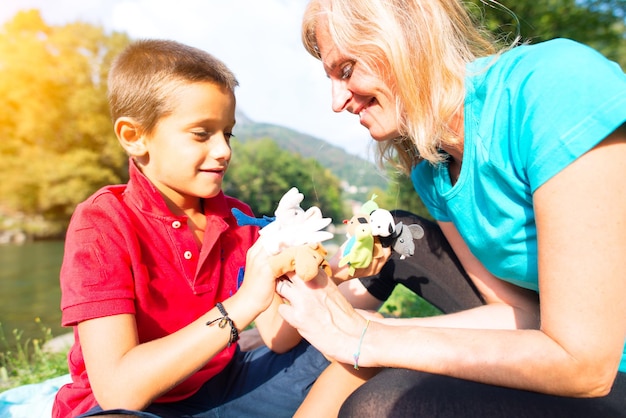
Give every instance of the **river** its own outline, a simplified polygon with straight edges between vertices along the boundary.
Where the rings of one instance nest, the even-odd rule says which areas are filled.
[[[7,350],[6,343],[13,349],[15,342],[12,330],[17,330],[23,333],[21,338],[22,342],[34,338],[41,339],[45,336],[41,327],[50,328],[54,337],[68,333],[72,329],[61,327],[59,274],[63,253],[64,241],[40,241],[26,243],[19,245],[0,245],[0,323],[4,337],[0,333],[0,352]],[[335,248],[330,243],[326,248]]]
[[[70,331],[70,329],[61,327],[59,275],[63,252],[63,241],[43,241],[41,242],[29,242],[19,245],[0,245],[0,322],[6,342],[11,346],[15,344],[13,330],[22,331],[21,343],[33,338],[43,339],[44,334],[41,327],[50,328],[53,336],[58,336]],[[7,349],[4,343],[0,343],[0,351]]]

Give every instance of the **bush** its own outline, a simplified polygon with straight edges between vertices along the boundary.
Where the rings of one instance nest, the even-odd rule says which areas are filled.
[[[3,350],[0,354],[0,392],[22,385],[36,383],[68,373],[66,352],[54,352],[43,349],[43,345],[52,339],[51,329],[42,325],[40,318],[34,319],[41,326],[42,338],[23,339],[23,332],[18,330],[12,332],[14,342],[10,344],[0,323],[0,344]]]

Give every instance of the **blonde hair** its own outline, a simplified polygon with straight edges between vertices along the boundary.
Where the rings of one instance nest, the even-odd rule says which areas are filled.
[[[205,51],[171,40],[148,39],[137,41],[127,46],[113,62],[108,78],[108,93],[111,116],[114,122],[120,117],[125,116],[134,118],[140,123],[145,133],[151,133],[159,120],[173,111],[170,98],[173,91],[183,83],[210,82],[227,89],[234,95],[234,90],[238,83],[236,77],[224,63]]]
[[[499,50],[496,41],[474,21],[460,0],[311,0],[304,14],[302,25],[302,39],[305,47],[310,54],[320,59],[315,30],[322,21],[338,49],[380,73],[396,94],[396,98],[401,136],[393,141],[378,142],[378,157],[381,164],[386,160],[393,163],[397,156],[397,166],[406,173],[422,159],[437,163],[446,159],[440,149],[442,144],[455,146],[460,143],[460,138],[449,127],[455,114],[461,109],[465,96],[464,83],[466,64],[480,57],[496,54]]]

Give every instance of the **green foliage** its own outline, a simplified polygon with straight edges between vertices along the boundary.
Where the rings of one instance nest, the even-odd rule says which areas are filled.
[[[390,210],[395,209],[400,209],[408,211],[428,219],[433,219],[413,187],[411,179],[402,173],[390,167],[388,170],[389,186],[387,191],[375,191],[379,196],[376,201],[380,207]]]
[[[330,217],[334,219],[343,219],[344,213],[341,203],[341,191],[339,180],[327,169],[323,167],[314,159],[308,159],[281,149],[272,139],[263,139],[242,144],[237,141],[232,141],[233,153],[232,164],[229,169],[224,186],[225,193],[236,197],[250,205],[257,216],[265,215],[272,216],[282,195],[292,187],[296,187],[304,194],[305,198],[301,205],[305,209],[311,206],[318,206],[322,211],[325,217]]]
[[[0,323],[0,342],[4,349],[0,353],[0,392],[19,386],[39,382],[68,373],[67,352],[53,352],[44,350],[42,346],[52,338],[51,329],[42,325],[38,317],[35,321],[41,326],[42,339],[23,339],[21,330],[12,330],[13,343],[9,343]]]
[[[120,181],[119,175],[110,167],[100,165],[100,156],[95,151],[84,148],[69,150],[62,154],[47,152],[38,146],[22,150],[22,158],[7,161],[3,168],[14,173],[28,173],[28,175],[16,175],[10,184],[0,185],[0,189],[6,197],[4,202],[15,207],[20,207],[24,212],[41,214],[50,221],[58,221],[63,222],[70,218],[74,206],[86,198],[102,185],[115,183]],[[39,161],[35,165],[31,161]]]
[[[27,215],[41,214],[50,221],[66,222],[74,206],[102,185],[124,181],[126,174],[126,158],[112,131],[106,95],[106,79],[111,60],[130,40],[124,35],[116,33],[108,35],[99,27],[79,22],[61,26],[47,26],[37,10],[19,13],[0,30],[0,136],[4,139],[0,144],[0,194],[2,203],[11,211],[18,211]]]
[[[62,231],[77,203],[105,184],[126,182],[127,178],[127,158],[113,135],[106,98],[106,80],[111,61],[130,41],[126,33],[105,33],[102,27],[81,22],[57,26],[47,25],[36,10],[20,12],[0,28],[0,176],[0,210],[5,213],[19,214],[26,219],[39,215],[57,226],[37,229],[44,231]],[[235,150],[234,163],[227,178],[227,192],[253,205],[255,213],[271,215],[280,196],[291,186],[297,186],[307,197],[306,205],[318,205],[326,215],[336,220],[345,219],[348,211],[343,207],[339,180],[360,187],[343,191],[343,196],[366,201],[373,191],[380,196],[378,202],[383,207],[409,210],[427,216],[409,181],[393,173],[383,176],[374,165],[323,141],[282,127],[248,122],[238,116],[237,134],[243,146]],[[477,16],[483,16],[489,29],[500,34],[520,32],[524,39],[534,42],[559,37],[569,37],[590,45],[626,67],[625,15],[626,0],[548,0],[541,2],[526,0],[514,2],[509,6],[517,18],[490,1],[468,0]],[[263,138],[270,138],[279,145],[265,149]]]
[[[595,48],[611,59],[620,63],[622,68],[626,68],[626,28],[625,24],[626,12],[626,0],[544,0],[540,2],[529,0],[510,2],[506,5],[510,11],[492,2],[479,0],[469,0],[474,5],[472,9],[478,17],[483,17],[488,29],[502,37],[512,39],[510,35],[521,35],[524,40],[528,40],[534,43],[559,37],[573,39],[591,46]]]
[[[424,317],[433,316],[441,314],[439,310],[422,298],[404,286],[400,285],[395,288],[391,296],[383,305],[380,310],[381,313],[386,316],[394,316],[407,318],[410,317]]]
[[[368,191],[374,187],[386,187],[388,181],[381,174],[374,163],[348,153],[344,150],[325,141],[281,126],[252,122],[240,114],[237,118],[238,123],[235,129],[237,140],[244,144],[253,141],[270,138],[282,149],[318,161],[320,165],[328,169],[343,182],[353,186],[349,189],[344,189],[344,196],[358,200],[365,199]]]

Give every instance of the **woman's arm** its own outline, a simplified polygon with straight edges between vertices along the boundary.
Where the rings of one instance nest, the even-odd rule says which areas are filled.
[[[416,319],[409,325],[387,326],[388,320],[383,323],[371,322],[361,344],[359,340],[366,322],[329,283],[321,283],[322,291],[299,281],[282,291],[291,304],[281,306],[281,312],[288,321],[298,328],[303,336],[327,355],[342,362],[352,363],[354,353],[360,344],[359,364],[363,366],[403,367],[504,386],[561,395],[587,397],[604,395],[609,391],[620,361],[626,335],[626,180],[626,136],[623,131],[617,131],[599,145],[581,157],[538,189],[534,196],[538,232],[541,322],[537,322],[535,305],[530,293],[500,281],[487,274],[456,237],[457,233],[448,225],[442,226],[468,273],[488,303],[485,307],[434,319]],[[441,321],[437,327],[431,326],[435,320]]]
[[[499,279],[490,273],[472,254],[456,228],[452,223],[440,223],[441,229],[463,266],[466,272],[482,296],[486,305],[452,314],[436,316],[425,318],[411,318],[390,322],[396,325],[404,325],[413,324],[421,326],[457,328],[508,329],[539,329],[539,300],[536,292],[524,289]]]

